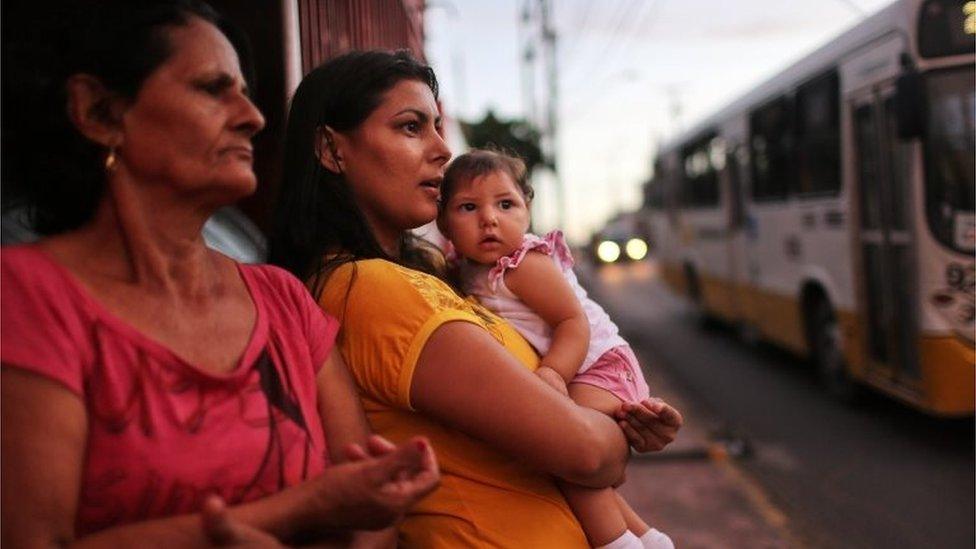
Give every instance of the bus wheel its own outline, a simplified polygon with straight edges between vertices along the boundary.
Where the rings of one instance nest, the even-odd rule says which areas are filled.
[[[810,317],[811,357],[817,369],[821,382],[828,393],[837,400],[848,403],[852,402],[856,398],[857,386],[849,375],[846,369],[843,356],[840,329],[835,316],[828,302],[821,298],[813,305]]]

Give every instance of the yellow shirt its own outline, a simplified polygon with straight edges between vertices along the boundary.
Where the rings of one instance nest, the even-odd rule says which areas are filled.
[[[429,438],[436,452],[443,475],[441,486],[412,509],[400,527],[400,542],[403,547],[434,548],[485,547],[560,549],[589,547],[579,524],[550,477],[525,469],[514,459],[458,431],[449,428],[414,411],[410,401],[410,387],[417,360],[430,335],[445,322],[465,321],[483,328],[530,370],[538,367],[538,357],[529,344],[509,325],[472,300],[464,300],[437,278],[381,260],[365,260],[341,266],[328,280],[320,299],[320,306],[340,320],[339,348],[358,385],[365,412],[374,431],[398,443],[418,434]]]

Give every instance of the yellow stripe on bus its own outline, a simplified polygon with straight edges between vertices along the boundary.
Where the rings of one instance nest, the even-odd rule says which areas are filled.
[[[897,381],[883,365],[873,364],[866,354],[866,334],[863,324],[855,312],[847,310],[836,311],[839,326],[843,335],[845,360],[852,376],[859,379],[930,413],[947,416],[972,414],[976,404],[976,352],[972,346],[953,336],[923,336],[918,338],[918,356],[921,379],[905,386],[906,380]],[[745,321],[756,327],[765,339],[783,346],[801,356],[808,354],[799,298],[778,294],[747,285],[739,285],[714,277],[699,275],[703,307],[711,314],[730,321]],[[677,292],[688,295],[687,281],[683,269],[679,267],[661,265],[660,272],[666,283]]]
[[[976,406],[976,351],[966,343],[955,337],[938,337],[931,336],[919,338],[919,355],[920,363],[923,367],[923,382],[926,394],[931,396],[926,408],[935,413],[945,415],[971,414]]]

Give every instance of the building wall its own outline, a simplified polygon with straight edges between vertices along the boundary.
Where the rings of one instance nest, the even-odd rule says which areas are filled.
[[[424,59],[423,46],[423,20],[424,0],[298,0],[303,74],[308,72],[326,60],[347,51],[357,49],[409,49],[418,59]]]
[[[407,49],[423,60],[425,0],[267,0],[244,2],[240,0],[206,0],[248,36],[255,78],[252,88],[252,98],[265,117],[267,126],[254,138],[255,156],[254,169],[259,182],[257,193],[237,204],[265,233],[270,229],[273,206],[280,180],[284,133],[289,99],[300,76],[328,59],[351,49]],[[3,105],[2,148],[4,159],[0,176],[4,184],[30,177],[31,166],[16,161],[16,148],[32,126],[30,121],[37,107],[34,67],[44,62],[52,29],[61,26],[65,9],[79,3],[74,0],[47,0],[43,2],[2,2],[3,38]]]
[[[238,0],[209,0],[213,5],[244,29],[250,38],[256,70],[255,101],[266,117],[267,126],[255,139],[255,170],[260,185],[256,193],[239,204],[242,210],[266,232],[271,228],[273,207],[280,181],[284,131],[289,101],[298,75],[288,76],[289,67],[300,63],[302,76],[330,58],[352,49],[409,49],[415,57],[423,60],[423,20],[425,0],[280,0],[276,2],[245,3]],[[300,60],[287,58],[294,53],[288,43],[297,34]],[[298,29],[293,28],[294,22],[282,15],[296,7],[298,16]]]

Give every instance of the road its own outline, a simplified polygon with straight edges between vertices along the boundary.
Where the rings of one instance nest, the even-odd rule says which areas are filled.
[[[735,438],[746,442],[746,450],[733,464],[758,484],[775,506],[787,516],[790,530],[807,547],[884,548],[973,548],[976,537],[974,494],[974,421],[932,419],[880,395],[869,393],[852,406],[833,401],[818,387],[814,373],[803,361],[767,345],[750,345],[740,342],[731,328],[705,328],[684,301],[670,293],[656,274],[653,263],[643,263],[605,267],[594,271],[580,265],[581,280],[617,322],[625,336],[643,356],[652,357],[648,380],[654,393],[654,375],[662,375],[701,416],[707,418],[715,438]],[[701,516],[703,527],[707,527],[708,516]]]

